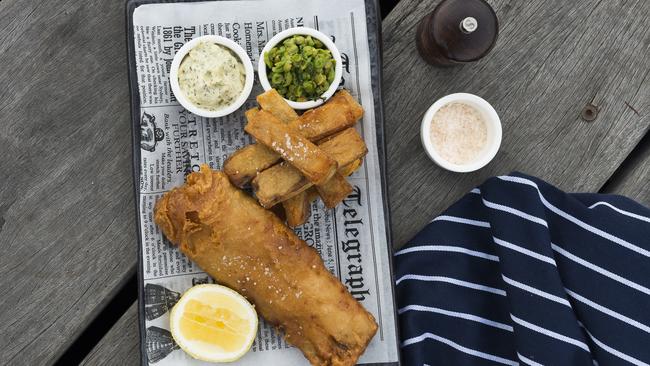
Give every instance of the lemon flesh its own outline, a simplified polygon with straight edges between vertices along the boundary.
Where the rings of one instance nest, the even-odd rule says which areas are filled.
[[[257,332],[257,315],[252,305],[243,297],[231,289],[217,285],[200,285],[192,288],[186,292],[172,310],[170,323],[172,335],[181,348],[193,357],[204,361],[219,362],[234,361],[244,355],[250,348]]]

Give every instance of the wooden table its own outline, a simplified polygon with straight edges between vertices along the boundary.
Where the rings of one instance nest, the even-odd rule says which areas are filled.
[[[0,294],[0,365],[70,364],[86,356],[84,364],[138,364],[139,358],[135,282],[137,245],[131,175],[130,130],[126,64],[123,1],[88,0],[83,2],[22,0],[0,1],[0,172]],[[401,246],[435,215],[489,176],[517,170],[542,178],[566,190],[624,194],[650,205],[650,44],[650,2],[645,0],[575,1],[555,0],[491,0],[500,18],[501,32],[496,48],[483,61],[449,70],[427,66],[418,56],[413,43],[415,24],[438,1],[402,0],[384,21],[384,106],[387,126],[389,191],[395,244]],[[419,143],[419,121],[431,102],[447,93],[468,91],[486,98],[500,114],[504,130],[503,147],[493,162],[479,172],[461,175],[443,171],[427,159]],[[590,103],[600,110],[595,122],[581,120],[581,110]]]

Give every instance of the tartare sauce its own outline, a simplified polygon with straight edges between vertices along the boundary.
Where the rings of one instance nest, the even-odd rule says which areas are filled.
[[[190,102],[201,108],[212,111],[223,109],[233,103],[243,91],[246,77],[243,64],[239,58],[224,46],[208,42],[201,42],[189,52],[180,65],[178,73],[178,80],[181,91]]]

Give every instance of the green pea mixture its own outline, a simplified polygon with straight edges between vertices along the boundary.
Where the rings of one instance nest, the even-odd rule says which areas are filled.
[[[327,91],[334,80],[335,72],[335,62],[330,51],[324,46],[322,42],[309,36],[295,35],[284,40],[264,54],[264,60],[267,67],[267,75],[270,85],[274,88],[285,98],[292,101],[301,102],[318,99]]]

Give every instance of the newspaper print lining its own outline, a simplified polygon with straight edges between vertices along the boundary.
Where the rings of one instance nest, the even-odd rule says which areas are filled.
[[[293,0],[280,0],[265,8],[260,1],[234,1],[148,4],[137,7],[133,17],[134,41],[141,116],[140,218],[142,241],[142,268],[145,292],[144,298],[147,360],[152,365],[203,365],[179,351],[168,332],[169,310],[184,291],[196,283],[214,282],[166,240],[153,222],[153,205],[165,191],[183,183],[185,177],[205,161],[214,169],[220,169],[225,158],[237,149],[253,141],[244,131],[245,120],[243,111],[256,105],[254,97],[262,91],[257,82],[249,99],[239,111],[223,118],[207,119],[190,114],[177,103],[169,88],[168,71],[175,51],[192,38],[207,34],[218,34],[238,42],[247,52],[256,66],[261,50],[268,39],[286,28],[298,26],[314,27],[332,36],[343,56],[344,76],[342,83],[364,107],[366,113],[358,128],[370,149],[362,168],[349,179],[355,190],[338,208],[329,210],[319,201],[313,203],[311,217],[306,224],[296,229],[296,234],[320,252],[326,266],[375,317],[381,327],[359,363],[397,363],[397,345],[392,292],[378,159],[364,4],[363,0],[301,1],[299,10]],[[239,365],[272,364],[308,364],[299,351],[291,346],[269,325],[261,321],[257,337],[250,352],[235,364]]]

